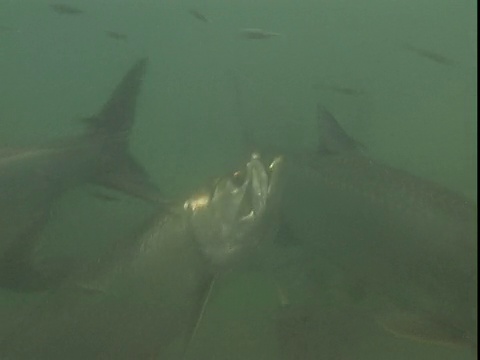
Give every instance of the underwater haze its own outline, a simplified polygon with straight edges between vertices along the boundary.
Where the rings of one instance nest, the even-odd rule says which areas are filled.
[[[185,315],[178,322],[187,326],[144,336],[126,328],[106,340],[106,354],[83,351],[88,342],[57,353],[45,350],[76,327],[43,320],[39,314],[50,301],[69,314],[89,309],[96,300],[87,299],[88,305],[70,305],[67,293],[77,279],[45,291],[26,292],[0,288],[0,358],[17,359],[61,359],[104,358],[129,359],[253,359],[457,360],[477,357],[477,287],[476,226],[477,198],[477,3],[469,0],[201,0],[68,0],[62,1],[0,0],[0,193],[18,189],[2,187],[3,168],[19,158],[3,157],[3,149],[24,149],[84,134],[92,123],[81,121],[98,113],[139,59],[149,58],[136,103],[135,122],[128,131],[129,153],[159,191],[168,203],[182,201],[216,178],[236,171],[249,157],[250,148],[272,150],[297,166],[307,158],[306,171],[288,167],[284,201],[275,211],[281,213],[276,238],[259,246],[258,251],[239,266],[216,274],[200,305],[183,297],[198,294],[188,289],[168,294],[169,314],[182,314],[191,307],[195,320]],[[120,187],[86,180],[60,194],[46,211],[48,220],[35,230],[35,245],[28,249],[28,257],[64,257],[96,261],[121,239],[135,236],[158,211],[143,199],[151,193],[122,188],[131,178],[126,176]],[[380,167],[363,171],[337,170],[345,185],[335,181],[334,191],[323,189],[319,178],[340,168],[319,161],[311,166],[312,156],[337,155],[327,144],[342,145],[346,139],[354,139],[357,154]],[[334,116],[338,138],[324,145],[316,127],[322,119],[321,106]],[[40,324],[37,357],[16,350],[29,337],[22,338],[22,330]],[[146,352],[118,354],[107,350],[137,335],[145,341]],[[109,298],[119,309],[132,302],[127,288]],[[134,301],[155,310],[147,288]],[[188,260],[182,262],[183,280],[193,282]],[[103,296],[103,286],[88,286],[87,296]],[[53,174],[47,181],[62,173],[64,168],[45,168]],[[398,205],[391,213],[382,207],[390,201]],[[369,171],[386,176],[370,181]],[[18,197],[29,209],[34,200]],[[350,195],[352,187],[366,193]],[[162,219],[178,210],[161,212]],[[161,325],[148,323],[145,331]],[[46,313],[58,315],[51,305]],[[11,212],[0,207],[0,216]],[[158,350],[155,341],[166,345]],[[439,193],[440,200],[428,202]]]

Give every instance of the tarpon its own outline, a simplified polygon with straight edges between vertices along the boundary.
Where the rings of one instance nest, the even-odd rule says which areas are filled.
[[[47,298],[44,304],[20,320],[15,328],[0,344],[0,358],[5,359],[173,359],[183,359],[187,347],[199,325],[212,285],[216,278],[252,251],[271,234],[275,227],[275,212],[281,193],[281,158],[266,164],[254,154],[242,169],[215,181],[184,201],[154,216],[137,235],[115,243],[115,247],[80,273],[73,276]]]
[[[118,32],[116,31],[106,31],[106,34],[109,38],[120,41],[127,41],[128,39],[128,38],[127,34]]]
[[[56,4],[51,4],[49,5],[51,9],[55,12],[59,14],[72,15],[79,15],[84,13],[84,11],[76,7],[70,5],[59,3],[54,3]]]
[[[402,45],[404,49],[405,49],[419,56],[441,65],[447,66],[451,66],[455,64],[455,61],[439,53],[433,51],[418,47],[408,43],[403,43]]]
[[[366,154],[365,148],[345,132],[330,112],[319,104],[317,111],[320,143],[317,151],[307,156],[295,156],[289,175],[291,179],[286,191],[287,210],[296,228],[300,230],[310,254],[315,252],[335,263],[343,273],[346,285],[357,300],[367,298],[376,305],[372,311],[380,324],[391,332],[406,334],[411,330],[410,338],[442,344],[458,343],[476,348],[477,270],[477,207],[475,202],[439,184],[381,163]],[[461,341],[459,334],[465,334]]]
[[[245,29],[241,29],[240,34],[243,38],[251,40],[257,40],[280,36],[281,34],[279,33],[267,31],[262,29],[254,28],[243,28]]]
[[[285,198],[282,214],[302,246],[307,257],[301,260],[305,270],[298,270],[299,264],[294,264],[297,273],[304,272],[304,277],[316,279],[312,274],[319,273],[321,278],[325,278],[324,268],[334,267],[343,274],[331,273],[333,278],[342,278],[342,291],[351,295],[353,301],[367,307],[358,311],[368,311],[379,325],[391,333],[400,334],[406,338],[435,343],[466,345],[476,349],[477,299],[477,206],[475,202],[439,184],[384,164],[367,155],[366,147],[347,134],[330,112],[320,105],[316,108],[319,142],[316,151],[293,151],[280,145],[263,145],[254,140],[254,130],[242,112],[241,95],[237,82],[235,86],[240,125],[245,139],[259,150],[282,154],[285,158],[286,176]],[[318,290],[310,291],[323,293],[327,291],[318,279]]]
[[[86,183],[104,186],[141,198],[155,201],[160,199],[159,190],[149,180],[145,171],[128,152],[128,142],[130,131],[134,122],[136,103],[147,65],[147,60],[143,59],[136,62],[126,74],[109,99],[98,114],[86,120],[87,130],[85,134],[62,139],[45,145],[19,149],[0,149],[0,286],[18,290],[41,290],[52,280],[44,278],[47,274],[38,274],[32,267],[31,255],[40,232],[48,220],[53,206],[65,192]]]
[[[196,19],[204,23],[210,23],[210,20],[201,12],[197,9],[191,9],[187,12]]]

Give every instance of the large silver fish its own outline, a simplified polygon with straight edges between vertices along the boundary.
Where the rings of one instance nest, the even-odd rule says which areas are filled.
[[[99,113],[87,120],[87,133],[39,146],[17,149],[0,149],[0,286],[21,291],[44,289],[47,284],[51,285],[52,281],[46,270],[43,274],[37,272],[32,266],[31,256],[40,232],[43,228],[55,203],[65,192],[86,183],[90,183],[109,187],[142,198],[156,201],[160,196],[156,187],[150,182],[144,169],[136,162],[128,151],[129,134],[134,122],[136,104],[147,65],[147,59],[141,59],[131,67]],[[57,276],[63,272],[52,268],[51,274]]]
[[[311,253],[316,253],[336,264],[343,273],[344,280],[355,301],[370,305],[376,319],[386,329],[409,338],[441,344],[456,343],[476,348],[477,300],[477,206],[475,202],[439,184],[381,163],[365,154],[364,148],[344,131],[331,113],[319,105],[317,109],[320,141],[319,150],[310,156],[297,157],[289,172],[290,183],[285,201],[289,215]]]
[[[282,222],[287,224],[285,233],[302,247],[304,255],[294,265],[278,264],[280,256],[272,262],[278,277],[288,289],[288,277],[295,273],[311,280],[311,293],[307,297],[319,298],[328,293],[343,293],[340,299],[332,300],[340,306],[345,297],[360,305],[359,312],[367,311],[382,328],[410,339],[446,345],[454,343],[476,349],[477,323],[477,204],[464,196],[434,182],[382,163],[367,155],[365,147],[346,133],[331,113],[319,104],[317,108],[317,120],[319,140],[318,148],[315,152],[295,151],[279,145],[262,145],[255,141],[254,129],[244,114],[240,84],[234,81],[238,117],[245,142],[263,151],[283,154],[285,158],[286,178],[285,197],[282,208]],[[339,289],[328,290],[321,280],[329,277],[329,271],[332,279],[342,279],[340,286],[336,280],[331,280]]]
[[[254,154],[241,170],[215,181],[207,187],[184,202],[154,216],[138,235],[117,243],[114,248],[83,272],[72,277],[46,299],[45,303],[31,314],[26,315],[0,344],[0,359],[181,359],[197,327],[214,280],[255,248],[274,229],[275,213],[281,193],[281,159],[277,158],[267,166]]]

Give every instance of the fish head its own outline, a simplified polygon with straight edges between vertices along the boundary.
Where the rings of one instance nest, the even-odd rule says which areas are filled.
[[[281,196],[281,172],[283,160],[279,156],[269,163],[264,163],[258,154],[254,153],[244,167],[230,175],[217,179],[210,190],[195,196],[187,200],[183,208],[189,212],[189,224],[199,248],[212,264],[219,267],[228,266],[237,259],[257,246],[260,241],[265,237],[276,209],[278,208]]]

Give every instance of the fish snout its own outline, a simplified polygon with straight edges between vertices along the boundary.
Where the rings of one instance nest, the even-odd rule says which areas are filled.
[[[249,249],[254,248],[261,240],[261,229],[265,222],[265,215],[271,207],[277,206],[280,197],[282,159],[278,157],[267,165],[262,161],[259,155],[254,153],[242,169],[215,181],[213,189],[210,193],[204,193],[189,199],[183,207],[189,212],[189,223],[196,241],[201,250],[214,265],[221,266],[231,263],[234,258],[238,258]]]

